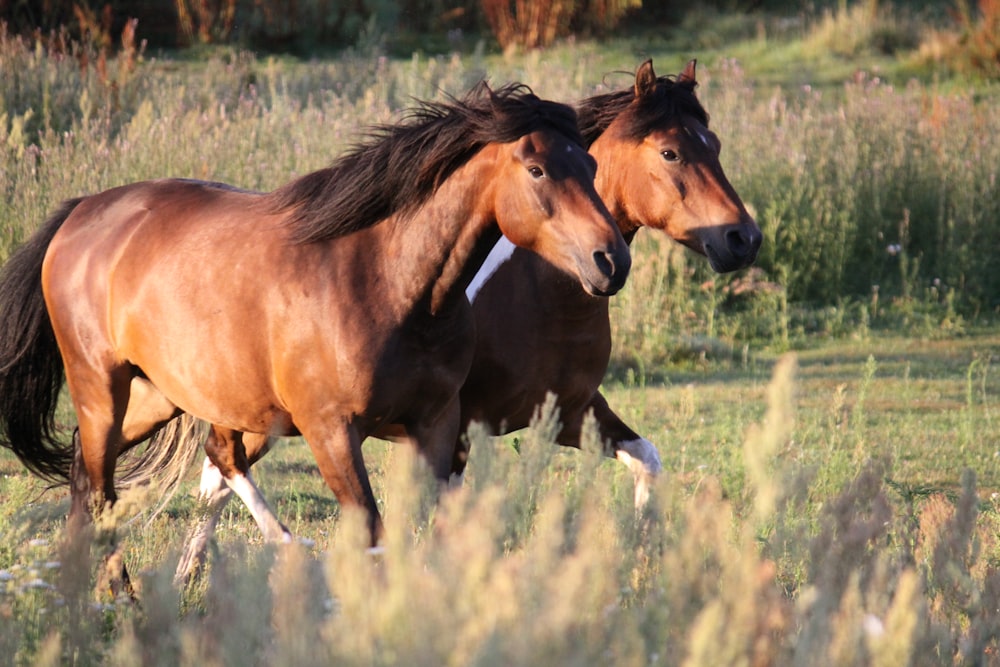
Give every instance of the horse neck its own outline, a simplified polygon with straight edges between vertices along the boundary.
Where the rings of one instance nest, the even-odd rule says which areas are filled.
[[[488,321],[496,307],[490,306],[480,307],[482,298],[485,303],[495,304],[498,297],[505,306],[501,310],[509,315],[511,311],[510,304],[519,304],[512,307],[526,309],[536,314],[527,318],[546,331],[548,336],[559,327],[569,325],[575,330],[592,330],[592,321],[607,320],[609,299],[590,295],[582,288],[579,280],[532,251],[514,246],[505,238],[500,238],[496,244],[497,253],[492,259],[488,268],[484,266],[476,276],[480,283],[469,297],[477,313],[477,321]]]
[[[492,205],[493,193],[490,170],[497,164],[488,145],[446,180],[431,198],[410,215],[384,226],[387,246],[393,250],[385,256],[384,276],[395,284],[403,308],[424,310],[434,315],[465,301],[465,290],[500,235]]]
[[[631,244],[635,234],[644,224],[633,216],[629,209],[628,202],[630,198],[627,191],[628,185],[627,181],[630,170],[627,163],[631,152],[615,146],[613,138],[606,131],[591,145],[589,152],[597,161],[600,166],[595,177],[595,188],[617,224],[627,243]]]

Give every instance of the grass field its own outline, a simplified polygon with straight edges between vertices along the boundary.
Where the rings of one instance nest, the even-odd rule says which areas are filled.
[[[332,61],[302,63],[222,51],[199,63],[148,57],[132,69],[113,62],[103,77],[28,45],[0,43],[0,260],[63,198],[163,175],[205,178],[266,190],[331,161],[370,122],[391,122],[412,98],[461,92],[480,78],[529,81],[541,95],[570,100],[629,82],[628,72],[649,55],[662,75],[698,55],[702,98],[724,145],[723,166],[765,230],[765,245],[749,298],[734,289],[751,276],[712,276],[702,261],[643,231],[635,242],[631,282],[611,306],[616,345],[604,389],[613,407],[661,450],[665,471],[646,510],[636,515],[628,471],[592,450],[563,450],[551,444],[553,414],[542,414],[535,428],[494,441],[475,433],[466,484],[437,501],[427,474],[405,449],[371,441],[365,455],[387,527],[385,554],[365,555],[358,516],[342,515],[301,440],[285,441],[253,470],[265,494],[290,529],[314,545],[264,546],[246,510],[234,503],[226,510],[205,576],[183,591],[170,583],[185,531],[195,512],[192,478],[157,517],[143,511],[160,498],[132,495],[86,545],[62,543],[67,494],[31,478],[6,450],[0,452],[0,663],[23,665],[326,664],[373,665],[879,665],[1000,664],[1000,453],[997,314],[1000,135],[996,84],[928,69],[915,57],[830,52],[829,40],[865,21],[843,14],[811,29],[705,21],[664,41],[639,38],[505,58],[483,52],[395,60],[363,47]],[[140,605],[113,599],[95,586],[100,555],[118,539],[139,587]]]
[[[990,364],[1000,336],[984,332],[931,341],[878,336],[819,344],[788,357],[761,351],[730,360],[700,362],[646,379],[636,376],[607,386],[612,405],[660,447],[666,470],[647,512],[637,519],[631,507],[631,478],[617,462],[549,444],[545,425],[496,441],[477,439],[465,487],[435,506],[426,476],[402,448],[374,441],[365,449],[374,486],[388,525],[387,552],[379,558],[362,555],[360,526],[340,513],[301,441],[287,440],[254,469],[269,500],[294,532],[315,541],[312,549],[263,546],[250,516],[234,502],[220,526],[208,576],[182,594],[169,585],[187,521],[195,508],[192,496],[182,492],[158,518],[117,527],[132,572],[140,572],[141,607],[93,595],[94,563],[58,542],[68,498],[31,478],[6,453],[0,458],[1,614],[7,618],[0,641],[15,662],[146,664],[319,664],[330,659],[353,664],[740,664],[938,664],[987,664],[997,644],[998,480],[1000,390]]]

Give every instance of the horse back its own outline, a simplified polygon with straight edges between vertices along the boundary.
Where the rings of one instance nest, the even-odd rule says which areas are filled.
[[[291,243],[283,215],[274,211],[266,195],[199,181],[159,180],[123,186],[83,199],[52,240],[43,267],[43,284],[56,335],[65,356],[77,355],[106,368],[127,367],[150,380],[175,406],[211,422],[250,432],[295,432],[293,413],[339,413],[375,423],[389,419],[417,421],[424,416],[411,413],[417,403],[439,404],[456,394],[471,361],[472,321],[467,304],[435,316],[417,311],[402,316],[378,290],[388,282],[378,273],[387,267],[379,226],[327,242]],[[425,402],[412,400],[414,396],[435,397]]]

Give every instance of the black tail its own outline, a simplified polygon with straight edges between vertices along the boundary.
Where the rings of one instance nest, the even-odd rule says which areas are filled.
[[[65,372],[43,297],[41,285],[41,269],[43,260],[52,238],[82,199],[66,201],[25,244],[18,248],[0,271],[0,445],[12,450],[29,470],[46,479],[61,483],[68,480],[73,456],[72,440],[61,436],[54,418],[59,394],[65,378]]]

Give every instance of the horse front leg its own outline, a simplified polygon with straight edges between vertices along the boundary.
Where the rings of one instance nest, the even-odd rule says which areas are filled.
[[[333,423],[323,419],[313,418],[302,424],[296,421],[313,454],[322,476],[344,510],[359,508],[365,512],[370,547],[376,548],[384,533],[384,527],[374,498],[362,453],[363,437],[356,424],[345,420],[337,420]]]
[[[431,469],[442,490],[452,486],[460,486],[467,456],[467,449],[460,437],[461,412],[459,399],[457,394],[448,405],[434,417],[409,425],[406,430],[406,437],[424,459]]]
[[[208,546],[214,535],[216,527],[225,507],[233,495],[233,490],[220,470],[207,455],[204,460],[194,523],[188,531],[183,552],[175,572],[174,581],[178,585],[190,580],[203,567],[207,557]],[[267,436],[255,434],[243,434],[242,438],[243,448],[248,467],[257,461],[269,450],[272,440]],[[218,435],[214,433],[215,426],[204,444],[206,451],[209,446],[219,448]],[[267,535],[269,530],[274,534],[273,521],[266,519],[269,529],[257,522],[263,533]],[[260,500],[255,500],[255,505],[260,506]],[[280,541],[284,541],[283,534]],[[215,441],[209,442],[214,437]]]
[[[286,543],[292,540],[291,533],[278,519],[269,506],[250,475],[250,462],[244,442],[252,439],[255,450],[260,448],[260,437],[266,442],[267,437],[248,435],[238,431],[213,425],[205,442],[205,449],[211,464],[216,467],[227,485],[245,504],[260,528],[265,539],[271,542]]]
[[[635,484],[634,493],[634,503],[636,510],[640,510],[648,503],[652,481],[662,470],[662,463],[656,447],[649,441],[639,435],[619,418],[610,407],[601,392],[596,392],[585,407],[583,414],[592,409],[603,442],[611,446],[608,455],[613,456],[620,461],[632,472]],[[580,425],[574,431],[571,427],[563,432],[575,437],[575,442],[564,442],[563,433],[559,438],[560,444],[570,444],[579,447]],[[582,426],[582,413],[579,422]]]

